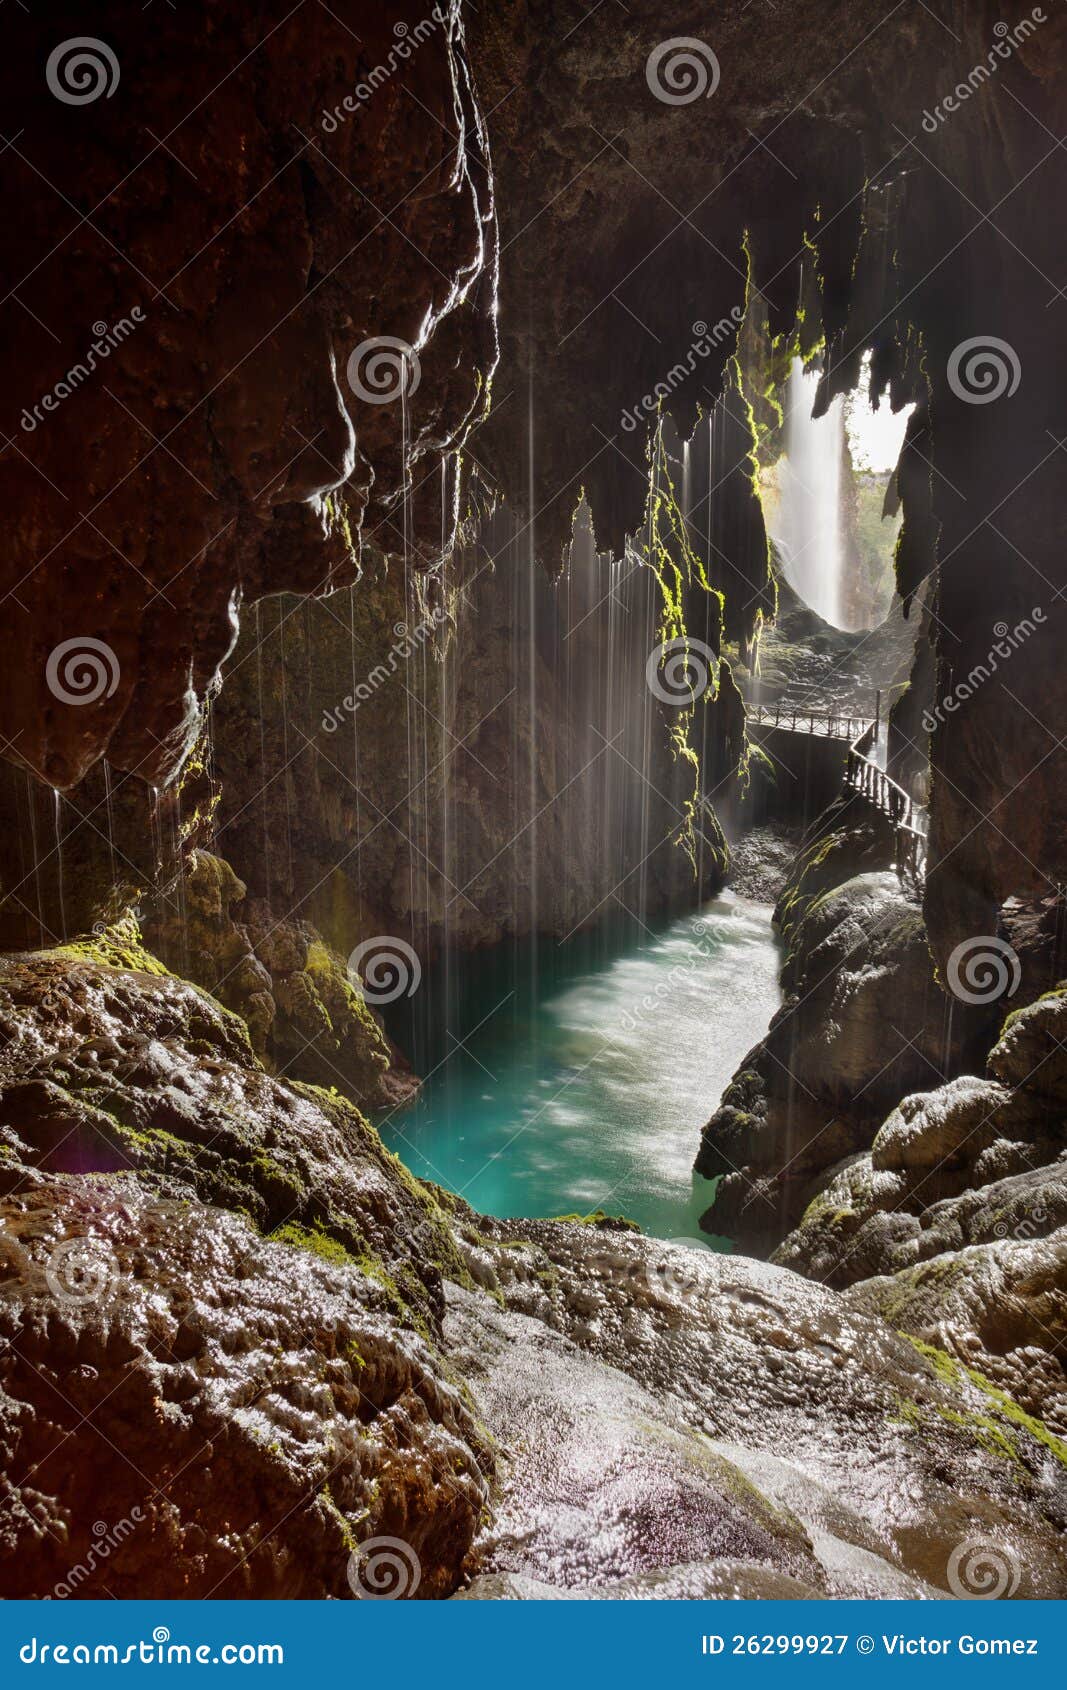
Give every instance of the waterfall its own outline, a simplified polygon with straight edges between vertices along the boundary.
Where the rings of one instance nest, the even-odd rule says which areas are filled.
[[[844,402],[838,396],[824,416],[813,420],[811,412],[819,382],[818,372],[805,372],[800,358],[794,358],[787,387],[785,435],[786,451],[779,470],[779,501],[771,532],[781,551],[786,577],[803,601],[834,626],[842,626],[842,584],[843,552],[840,529],[840,502],[844,431]]]

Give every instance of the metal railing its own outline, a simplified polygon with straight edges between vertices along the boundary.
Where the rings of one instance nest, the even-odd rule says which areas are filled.
[[[845,776],[845,788],[864,798],[885,815],[893,825],[895,838],[895,868],[902,878],[909,877],[918,887],[925,877],[927,856],[926,813],[897,782],[891,779],[871,756],[875,742],[875,724],[871,724],[849,747]]]
[[[871,718],[837,715],[805,711],[780,701],[772,705],[753,705],[747,707],[746,713],[749,723],[775,727],[786,731],[853,741],[873,725]]]
[[[895,837],[895,869],[919,887],[925,877],[927,857],[926,813],[897,782],[887,775],[873,756],[881,717],[880,706],[875,719],[804,711],[780,701],[772,705],[748,705],[746,712],[748,722],[803,734],[849,741],[844,780],[845,788],[868,801],[891,821]]]

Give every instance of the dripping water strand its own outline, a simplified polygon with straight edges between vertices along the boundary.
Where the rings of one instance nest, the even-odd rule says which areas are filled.
[[[60,938],[65,941],[68,936],[66,923],[63,857],[62,812],[62,798],[58,788],[53,788],[53,809],[56,859],[57,867],[57,893],[60,922]]]

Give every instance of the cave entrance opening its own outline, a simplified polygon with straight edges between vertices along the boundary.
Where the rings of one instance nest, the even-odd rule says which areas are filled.
[[[835,628],[852,633],[878,627],[889,614],[894,594],[893,555],[900,527],[900,508],[888,494],[913,406],[893,412],[885,399],[876,410],[870,400],[871,360],[865,355],[858,384],[848,395],[837,395],[821,415],[814,415],[822,375],[818,367],[794,356],[781,398],[783,421],[775,442],[780,453],[761,467],[760,488],[768,532],[777,549],[785,579],[802,603]]]

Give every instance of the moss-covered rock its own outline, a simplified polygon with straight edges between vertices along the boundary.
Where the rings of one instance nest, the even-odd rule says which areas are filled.
[[[247,899],[247,888],[224,859],[202,850],[191,856],[178,895],[157,896],[146,903],[143,940],[177,973],[200,984],[247,1023],[254,1050],[272,1069],[324,1086],[340,1085],[360,1106],[373,1111],[400,1107],[414,1095],[419,1085],[385,1035],[349,974],[345,960],[328,946],[309,922],[292,918],[276,919],[263,902]]]

